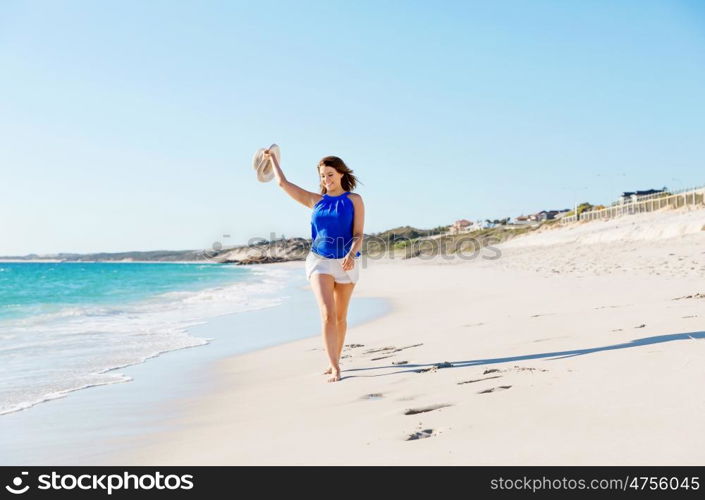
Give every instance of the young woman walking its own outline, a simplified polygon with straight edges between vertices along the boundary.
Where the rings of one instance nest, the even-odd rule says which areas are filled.
[[[329,363],[328,368],[322,373],[331,375],[328,382],[340,381],[340,360],[347,328],[347,311],[354,287],[359,277],[360,265],[358,261],[363,238],[364,208],[362,197],[353,191],[359,182],[341,158],[334,156],[325,156],[317,165],[321,194],[308,191],[288,181],[284,175],[275,155],[266,150],[264,156],[271,159],[277,184],[295,200],[312,210],[311,225],[312,245],[305,264],[306,274],[317,300],[321,318],[323,339]]]

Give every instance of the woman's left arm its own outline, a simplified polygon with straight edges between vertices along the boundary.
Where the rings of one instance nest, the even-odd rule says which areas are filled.
[[[353,236],[353,243],[348,255],[354,258],[358,251],[361,249],[363,241],[364,223],[364,204],[362,198],[359,194],[354,193],[350,198],[353,203],[354,207]]]

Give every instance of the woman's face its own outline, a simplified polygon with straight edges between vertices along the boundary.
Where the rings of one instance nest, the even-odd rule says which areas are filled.
[[[339,186],[341,185],[341,181],[343,174],[338,172],[335,168],[328,166],[324,166],[319,168],[320,178],[321,185],[326,188],[327,192],[333,191],[337,191]]]

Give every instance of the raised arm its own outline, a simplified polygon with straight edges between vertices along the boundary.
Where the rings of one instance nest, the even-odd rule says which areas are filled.
[[[278,185],[291,197],[298,202],[311,209],[322,197],[320,194],[308,191],[288,181],[281,169],[275,156],[271,154],[268,149],[264,153],[265,157],[271,158],[274,170],[274,174]]]

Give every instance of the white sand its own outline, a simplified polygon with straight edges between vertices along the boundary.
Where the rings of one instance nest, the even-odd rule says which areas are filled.
[[[344,350],[342,381],[329,384],[321,373],[327,364],[320,336],[227,359],[213,368],[211,392],[190,400],[174,402],[183,417],[169,422],[171,429],[134,443],[130,452],[110,459],[109,464],[145,465],[323,464],[620,465],[705,464],[705,432],[700,425],[705,414],[705,395],[701,386],[705,376],[705,298],[677,298],[705,291],[705,210],[643,214],[608,222],[598,221],[518,238],[497,247],[503,254],[498,260],[367,260],[354,296],[391,297],[396,309],[381,319],[350,329],[345,342],[365,345]],[[427,430],[428,438],[407,441],[409,435]],[[444,362],[451,362],[453,367],[416,371]],[[429,409],[436,405],[449,405],[409,416],[404,411]]]

